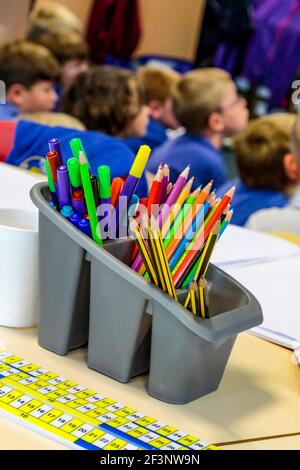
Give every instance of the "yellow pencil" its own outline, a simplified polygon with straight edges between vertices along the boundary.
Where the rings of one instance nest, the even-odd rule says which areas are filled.
[[[193,314],[193,315],[197,316],[197,312],[196,297],[196,290],[198,290],[198,286],[197,283],[193,282],[192,281],[190,288],[191,306],[191,311]]]
[[[138,244],[139,251],[142,257],[151,281],[153,283],[157,286],[159,285],[157,275],[154,268],[152,259],[151,258],[148,252],[147,247],[143,238],[140,232],[138,225],[135,220],[131,217],[130,223],[130,227],[133,233],[135,234],[136,240],[137,246]]]
[[[177,296],[171,272],[167,258],[161,235],[161,233],[158,227],[153,231],[154,239],[157,240],[157,250],[158,251],[160,264],[164,275],[167,289],[169,295],[176,300],[177,300]]]
[[[157,250],[157,245],[154,238],[150,224],[148,224],[149,247],[153,261],[154,265],[157,270],[159,282],[160,285],[164,291],[165,292],[167,292],[167,289],[163,273],[161,267]]]
[[[202,318],[209,318],[210,316],[209,299],[208,294],[207,283],[203,276],[201,278],[198,285],[199,293],[199,304],[200,314]]]
[[[210,260],[217,242],[220,230],[220,221],[217,221],[207,240],[201,255],[197,269],[195,273],[193,281],[198,282],[200,277],[206,275]],[[190,295],[186,298],[187,305],[189,305],[190,299]]]

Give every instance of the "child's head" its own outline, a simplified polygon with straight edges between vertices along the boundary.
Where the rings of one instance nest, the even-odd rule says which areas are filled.
[[[73,32],[68,32],[60,31],[58,32],[43,32],[40,34],[35,34],[32,41],[45,47],[51,51],[61,65],[61,74],[62,84],[65,85],[79,73],[88,69],[89,65],[89,50],[88,45],[81,35]]]
[[[8,102],[16,106],[22,112],[44,112],[51,111],[54,107],[57,100],[57,95],[54,89],[54,81],[58,79],[60,74],[60,67],[54,56],[44,47],[26,41],[18,40],[5,43],[0,46],[0,76],[6,85],[6,98]]]
[[[185,127],[188,132],[209,137],[216,136],[224,137],[230,136],[243,129],[248,121],[248,112],[245,100],[238,95],[235,85],[228,73],[220,69],[207,68],[203,68],[186,73],[178,83],[173,92],[174,113],[181,125]]]
[[[149,108],[149,112],[151,117],[168,128],[175,129],[180,126],[173,112],[172,95],[172,89],[178,82],[180,78],[180,74],[171,69],[167,69],[151,66],[140,67],[138,71],[138,76],[145,92],[145,101]]]
[[[84,30],[82,23],[77,16],[66,7],[55,2],[48,2],[38,3],[31,13],[29,19],[26,38],[35,42],[42,33],[49,32],[59,32],[61,31],[75,33],[83,36]]]
[[[280,113],[272,115],[264,116],[249,123],[245,130],[238,134],[234,140],[234,149],[236,156],[240,177],[243,183],[250,187],[255,187],[286,192],[291,185],[298,183],[300,175],[300,167],[297,158],[291,153],[291,136],[296,117],[291,114]]]
[[[87,71],[76,76],[63,95],[62,102],[62,111],[76,117],[85,124],[86,128],[90,130],[102,131],[107,134],[123,137],[136,136],[141,136],[145,135],[148,123],[148,109],[144,102],[143,91],[135,74],[127,70],[116,67],[106,66],[99,66],[91,68]]]

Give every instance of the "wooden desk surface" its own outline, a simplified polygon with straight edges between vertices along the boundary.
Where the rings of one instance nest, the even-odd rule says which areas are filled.
[[[281,438],[274,438],[266,440],[260,440],[252,442],[245,443],[241,443],[225,446],[224,445],[223,450],[283,450],[300,450],[300,434],[296,436],[285,437]]]
[[[0,347],[64,376],[116,400],[207,441],[211,443],[235,443],[231,448],[238,448],[236,442],[251,439],[266,439],[256,443],[242,443],[240,448],[260,446],[267,449],[277,444],[266,438],[300,432],[300,367],[292,360],[292,352],[273,344],[264,341],[246,333],[239,335],[232,353],[219,389],[211,394],[186,405],[169,405],[150,397],[146,392],[147,376],[138,377],[127,384],[122,384],[87,368],[85,362],[86,348],[74,351],[65,357],[58,356],[37,346],[36,329],[12,329],[0,327]],[[0,449],[62,449],[62,446],[0,417]],[[299,440],[296,436],[293,440],[284,442],[300,449]]]

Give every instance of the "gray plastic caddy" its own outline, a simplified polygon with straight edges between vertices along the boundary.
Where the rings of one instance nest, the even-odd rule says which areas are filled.
[[[209,268],[207,277],[209,285],[210,301],[212,317],[208,319],[197,318],[159,289],[152,285],[128,266],[135,242],[129,238],[106,242],[102,249],[68,222],[49,206],[48,201],[50,196],[46,183],[35,185],[31,192],[31,198],[39,210],[40,266],[39,328],[38,339],[41,346],[61,355],[67,354],[70,349],[82,346],[88,341],[88,366],[121,382],[127,382],[133,377],[149,370],[148,393],[154,397],[170,403],[183,404],[191,401],[217,389],[221,380],[237,334],[263,322],[261,308],[255,297],[236,281],[213,265]],[[178,291],[179,300],[183,302],[187,292]]]

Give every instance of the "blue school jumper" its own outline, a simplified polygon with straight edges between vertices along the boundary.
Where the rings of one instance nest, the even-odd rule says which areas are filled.
[[[205,186],[212,178],[214,181],[214,187],[218,187],[227,181],[227,174],[222,155],[206,138],[187,133],[174,139],[169,140],[156,150],[150,159],[147,168],[147,170],[155,174],[160,163],[166,163],[170,165],[170,180],[174,183],[184,169],[190,164],[190,175],[195,177],[193,186],[193,190],[200,185]]]
[[[236,191],[231,205],[234,210],[233,216],[231,222],[232,223],[239,226],[244,226],[251,215],[260,210],[275,207],[280,208],[285,207],[288,203],[288,197],[281,192],[272,190],[249,187],[242,183],[240,179],[236,179],[228,182],[219,189],[218,194],[222,196],[234,185],[236,185]]]
[[[17,125],[16,130],[14,146],[8,157],[6,162],[15,165],[38,171],[44,172],[44,157],[49,150],[48,145],[49,138],[58,138],[61,140],[62,152],[66,159],[71,158],[72,154],[69,144],[70,140],[74,138],[80,138],[85,149],[91,169],[93,175],[97,175],[97,168],[101,165],[106,165],[110,166],[111,172],[111,178],[127,176],[134,160],[134,154],[120,139],[102,134],[103,133],[92,131],[82,131],[61,127],[52,127],[27,121],[20,121]],[[140,182],[136,192],[140,197],[144,197],[147,193],[147,186],[145,177],[143,177]]]

